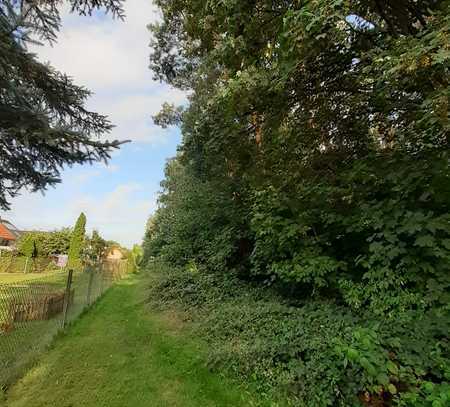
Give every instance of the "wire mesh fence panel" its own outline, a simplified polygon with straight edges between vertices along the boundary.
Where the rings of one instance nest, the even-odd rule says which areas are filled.
[[[86,306],[87,304],[87,290],[89,275],[89,271],[85,271],[78,273],[74,273],[73,277],[73,281],[69,293],[68,306],[67,323],[77,318]]]
[[[17,274],[17,282],[8,279],[6,283],[0,281],[0,387],[4,388],[24,372],[27,366],[43,351],[63,325],[63,317],[65,323],[75,320],[87,306],[94,303],[114,282],[120,279],[126,274],[127,268],[126,260],[105,263],[97,267],[87,268],[83,271],[73,273],[71,287],[67,289],[68,272],[58,272],[38,278],[24,279],[24,274]],[[65,302],[67,302],[67,312],[65,316],[64,311]]]
[[[55,273],[54,275],[32,280],[25,280],[3,284],[0,284],[0,385],[6,384],[10,378],[14,378],[28,362],[32,356],[44,348],[55,334],[61,325],[60,317],[65,293],[64,289],[66,277],[66,273]]]

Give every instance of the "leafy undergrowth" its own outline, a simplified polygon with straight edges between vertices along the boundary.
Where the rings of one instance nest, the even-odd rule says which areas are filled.
[[[161,309],[179,309],[192,324],[193,329],[209,343],[209,365],[219,370],[227,369],[243,381],[252,382],[270,399],[275,393],[291,405],[312,407],[365,405],[370,406],[426,406],[439,407],[450,405],[449,341],[450,321],[446,309],[436,309],[425,314],[412,312],[383,318],[366,313],[355,314],[331,301],[309,299],[304,303],[283,298],[273,291],[243,282],[231,274],[227,276],[200,271],[194,266],[178,269],[154,261],[149,267],[154,280],[150,294],[151,303]]]
[[[241,406],[264,405],[258,398],[221,375],[212,373],[205,365],[203,357],[204,351],[200,342],[193,340],[183,331],[181,322],[175,313],[152,313],[145,304],[147,280],[136,275],[121,282],[113,288],[86,314],[71,327],[66,334],[56,340],[54,346],[26,376],[9,390],[5,404],[9,407],[38,407],[45,406],[72,407],[175,406]]]

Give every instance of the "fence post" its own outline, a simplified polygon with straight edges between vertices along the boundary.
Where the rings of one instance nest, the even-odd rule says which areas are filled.
[[[104,265],[99,269],[100,275],[99,273],[100,279],[100,297],[103,293],[104,287],[104,277],[105,273],[104,269]]]
[[[73,274],[73,270],[69,268],[69,272],[68,274],[66,288],[64,297],[63,312],[62,328],[64,329],[67,321],[67,316],[69,305],[71,293],[71,289]]]
[[[88,306],[91,305],[91,301],[92,289],[94,274],[95,270],[94,267],[90,267],[89,270],[89,277],[87,293],[87,304]]]

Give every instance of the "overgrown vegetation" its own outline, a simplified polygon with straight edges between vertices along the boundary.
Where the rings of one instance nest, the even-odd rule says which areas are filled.
[[[150,27],[153,35],[151,65],[157,77],[177,87],[190,90],[190,105],[184,109],[166,104],[154,120],[163,126],[180,125],[184,136],[177,157],[168,163],[156,214],[149,219],[144,245],[145,261],[159,257],[184,271],[169,273],[156,293],[162,298],[182,299],[187,309],[204,308],[203,328],[219,354],[218,360],[272,390],[282,388],[292,398],[311,406],[368,404],[372,405],[443,406],[449,403],[450,196],[449,131],[450,6],[448,1],[367,1],[208,1],[158,0],[164,20]]]
[[[177,309],[195,324],[194,330],[209,342],[209,365],[213,368],[227,368],[240,377],[242,381],[255,381],[263,394],[270,398],[281,394],[296,405],[313,406],[339,405],[348,406],[363,402],[369,405],[381,405],[395,401],[400,405],[411,405],[411,400],[417,397],[424,406],[425,399],[447,401],[448,383],[432,384],[431,374],[448,369],[448,343],[442,340],[450,330],[450,321],[445,315],[434,310],[424,314],[414,311],[391,318],[379,318],[369,312],[356,314],[346,307],[326,298],[304,299],[288,298],[277,290],[242,281],[236,274],[231,273],[225,279],[221,274],[203,272],[192,265],[185,268],[177,268],[158,262],[151,262],[150,270],[157,278],[151,286],[150,300],[159,309]],[[427,380],[419,381],[417,375],[428,371]],[[415,389],[412,384],[419,385],[421,389]]]

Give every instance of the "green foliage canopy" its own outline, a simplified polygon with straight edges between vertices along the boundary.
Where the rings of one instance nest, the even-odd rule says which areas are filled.
[[[44,232],[34,231],[25,233],[18,241],[17,248],[20,253],[25,254],[26,249],[24,248],[29,238],[31,238],[35,241],[37,257],[47,257],[51,255],[64,254],[68,252],[72,230],[69,228],[62,228],[62,229],[49,232]]]
[[[91,237],[87,238],[84,247],[83,253],[83,257],[85,261],[92,265],[98,264],[98,262],[102,260],[106,252],[108,246],[107,243],[101,236],[97,230],[93,230]]]
[[[296,290],[335,295],[354,308],[369,306],[379,313],[398,311],[413,304],[445,304],[449,282],[449,157],[448,82],[450,61],[448,1],[387,1],[382,11],[372,1],[254,2],[159,1],[164,20],[151,26],[153,35],[151,65],[157,77],[175,86],[192,89],[189,108],[174,115],[174,108],[165,104],[158,122],[164,125],[181,121],[184,139],[177,158],[168,164],[158,211],[146,239],[172,262],[193,259],[215,265],[242,264],[254,275],[286,283]]]

